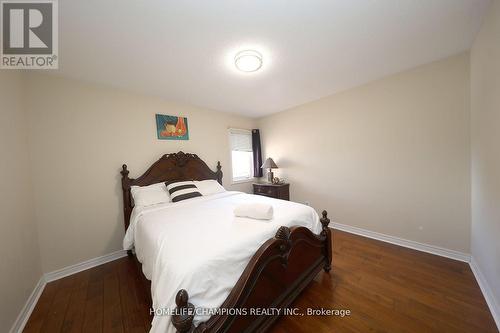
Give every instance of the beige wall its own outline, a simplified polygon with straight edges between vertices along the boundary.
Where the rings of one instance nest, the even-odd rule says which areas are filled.
[[[471,97],[472,131],[471,161],[472,181],[472,255],[480,268],[493,292],[496,300],[496,308],[497,316],[500,317],[500,0],[493,1],[482,28],[474,43],[471,53]]]
[[[0,166],[0,266],[0,332],[8,332],[40,277],[41,271],[35,222],[33,212],[32,179],[29,168],[29,157],[27,139],[26,117],[23,111],[22,98],[22,80],[20,72],[2,70],[0,74],[0,153],[1,157]]]
[[[128,164],[132,177],[140,176],[150,164],[157,160],[162,154],[181,150],[196,153],[214,169],[218,160],[223,164],[224,184],[229,189],[250,190],[250,184],[230,186],[229,145],[227,131],[228,126],[251,129],[256,125],[253,119],[171,103],[155,98],[138,95],[106,87],[46,75],[30,74],[27,78],[26,94],[33,168],[35,203],[43,271],[48,272],[121,249],[121,245],[124,233],[120,176],[119,171],[123,163]],[[156,139],[155,113],[187,116],[190,133],[190,141],[160,141]]]
[[[310,203],[316,210],[327,209],[333,221],[398,237],[469,253],[470,229],[469,168],[469,54],[462,54],[408,71],[261,119],[258,124],[262,134],[265,157],[273,157],[278,165],[277,175],[286,178],[291,184],[291,200]]]

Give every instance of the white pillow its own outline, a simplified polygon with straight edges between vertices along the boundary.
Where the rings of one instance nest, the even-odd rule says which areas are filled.
[[[161,203],[170,202],[170,197],[167,190],[165,183],[159,183],[141,187],[139,186],[131,186],[131,192],[135,206],[148,206]]]
[[[221,193],[226,191],[224,187],[221,185],[215,180],[204,180],[202,181],[194,181],[194,182],[200,193],[204,196],[214,194]]]

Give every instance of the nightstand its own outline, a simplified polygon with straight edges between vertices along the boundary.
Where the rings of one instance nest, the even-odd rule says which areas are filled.
[[[254,194],[266,196],[284,200],[289,200],[289,185],[291,185],[287,183],[283,184],[260,183],[259,183],[253,183]]]

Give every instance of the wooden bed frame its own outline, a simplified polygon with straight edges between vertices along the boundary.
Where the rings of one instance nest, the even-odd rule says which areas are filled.
[[[284,226],[280,227],[275,236],[264,243],[254,255],[221,307],[228,309],[274,308],[286,309],[322,268],[327,272],[331,270],[332,250],[331,232],[328,226],[330,221],[327,216],[327,212],[323,211],[321,220],[322,230],[319,236],[315,235],[308,228],[295,226],[290,228]],[[130,191],[131,186],[144,186],[174,180],[198,180],[215,179],[222,185],[222,174],[220,162],[217,163],[217,171],[213,172],[197,155],[179,152],[164,155],[147,170],[141,177],[134,179],[128,178],[129,172],[125,164],[121,170],[122,179],[125,229],[129,224],[130,216],[133,206],[133,201]],[[244,316],[214,315],[196,327],[193,324],[195,306],[189,302],[188,292],[182,289],[178,291],[176,298],[177,307],[171,319],[178,332],[264,332],[279,316],[246,315]],[[139,265],[137,259],[129,252]]]

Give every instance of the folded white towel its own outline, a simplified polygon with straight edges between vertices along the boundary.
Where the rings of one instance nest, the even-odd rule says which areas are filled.
[[[234,210],[234,215],[238,217],[245,217],[262,220],[268,220],[272,219],[273,215],[273,209],[272,205],[260,203],[245,203],[237,206]]]

